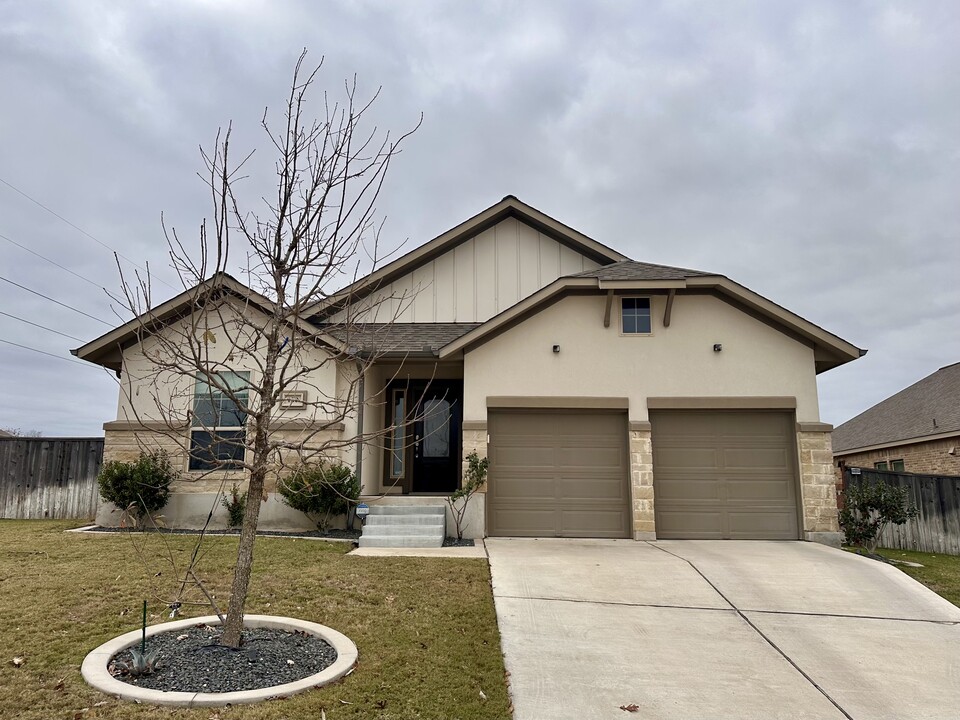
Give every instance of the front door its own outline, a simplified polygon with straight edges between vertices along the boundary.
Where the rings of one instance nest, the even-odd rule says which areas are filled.
[[[463,384],[461,380],[410,380],[392,382],[387,389],[391,405],[388,411],[384,487],[400,487],[404,493],[451,493],[459,487],[460,466]]]

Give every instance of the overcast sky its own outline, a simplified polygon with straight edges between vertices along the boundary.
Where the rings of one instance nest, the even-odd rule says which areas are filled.
[[[319,83],[334,92],[356,72],[362,92],[383,88],[376,112],[380,125],[400,132],[425,119],[390,172],[379,206],[386,219],[384,244],[416,246],[510,194],[636,259],[722,273],[871,352],[864,358],[819,376],[822,420],[837,424],[960,357],[960,2],[941,2],[342,2],[58,2],[0,0],[0,278],[0,408],[0,425],[52,435],[100,435],[102,423],[116,417],[117,388],[109,373],[70,359],[69,351],[120,323],[100,285],[115,291],[119,282],[110,247],[176,284],[165,260],[161,212],[188,236],[210,209],[200,180],[198,145],[210,146],[219,127],[233,120],[240,147],[267,149],[256,127],[265,106],[279,107],[300,48],[326,58]],[[7,281],[19,283],[103,322],[31,294]],[[10,314],[72,336],[77,340],[23,323]],[[175,292],[155,283],[158,300]],[[12,342],[53,354],[56,358],[6,344]],[[45,211],[11,185],[67,220]],[[16,245],[60,263],[63,270]]]

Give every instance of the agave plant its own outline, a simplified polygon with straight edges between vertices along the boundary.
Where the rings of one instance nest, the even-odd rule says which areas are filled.
[[[115,666],[116,670],[123,674],[129,675],[133,677],[139,677],[152,674],[159,666],[158,650],[153,650],[144,652],[137,648],[130,648],[131,659],[128,661],[116,661]]]

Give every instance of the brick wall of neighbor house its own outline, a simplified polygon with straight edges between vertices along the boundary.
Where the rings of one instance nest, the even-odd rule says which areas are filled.
[[[832,460],[831,437],[829,432],[816,432],[802,431],[797,433],[800,471],[803,524],[804,538],[831,540],[819,534],[824,533],[837,534],[839,530],[835,479]]]
[[[635,540],[655,540],[655,524],[652,439],[649,423],[632,423],[629,433],[630,476],[631,482],[633,534]]]
[[[834,458],[838,461],[842,460],[847,467],[856,467],[873,468],[875,463],[902,459],[905,465],[904,471],[910,473],[944,475],[960,475],[960,435],[952,437],[877,450],[840,456]],[[842,482],[842,475],[835,461],[835,471],[838,484]],[[949,454],[952,448],[955,454]]]

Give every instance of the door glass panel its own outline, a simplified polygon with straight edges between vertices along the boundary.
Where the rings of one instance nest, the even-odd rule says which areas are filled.
[[[404,450],[406,442],[405,407],[405,394],[403,390],[394,391],[393,408],[393,415],[391,476],[396,478],[404,475]]]
[[[425,401],[423,426],[424,430],[423,445],[423,457],[428,458],[445,458],[450,456],[450,404],[446,399],[438,398],[432,398]]]

